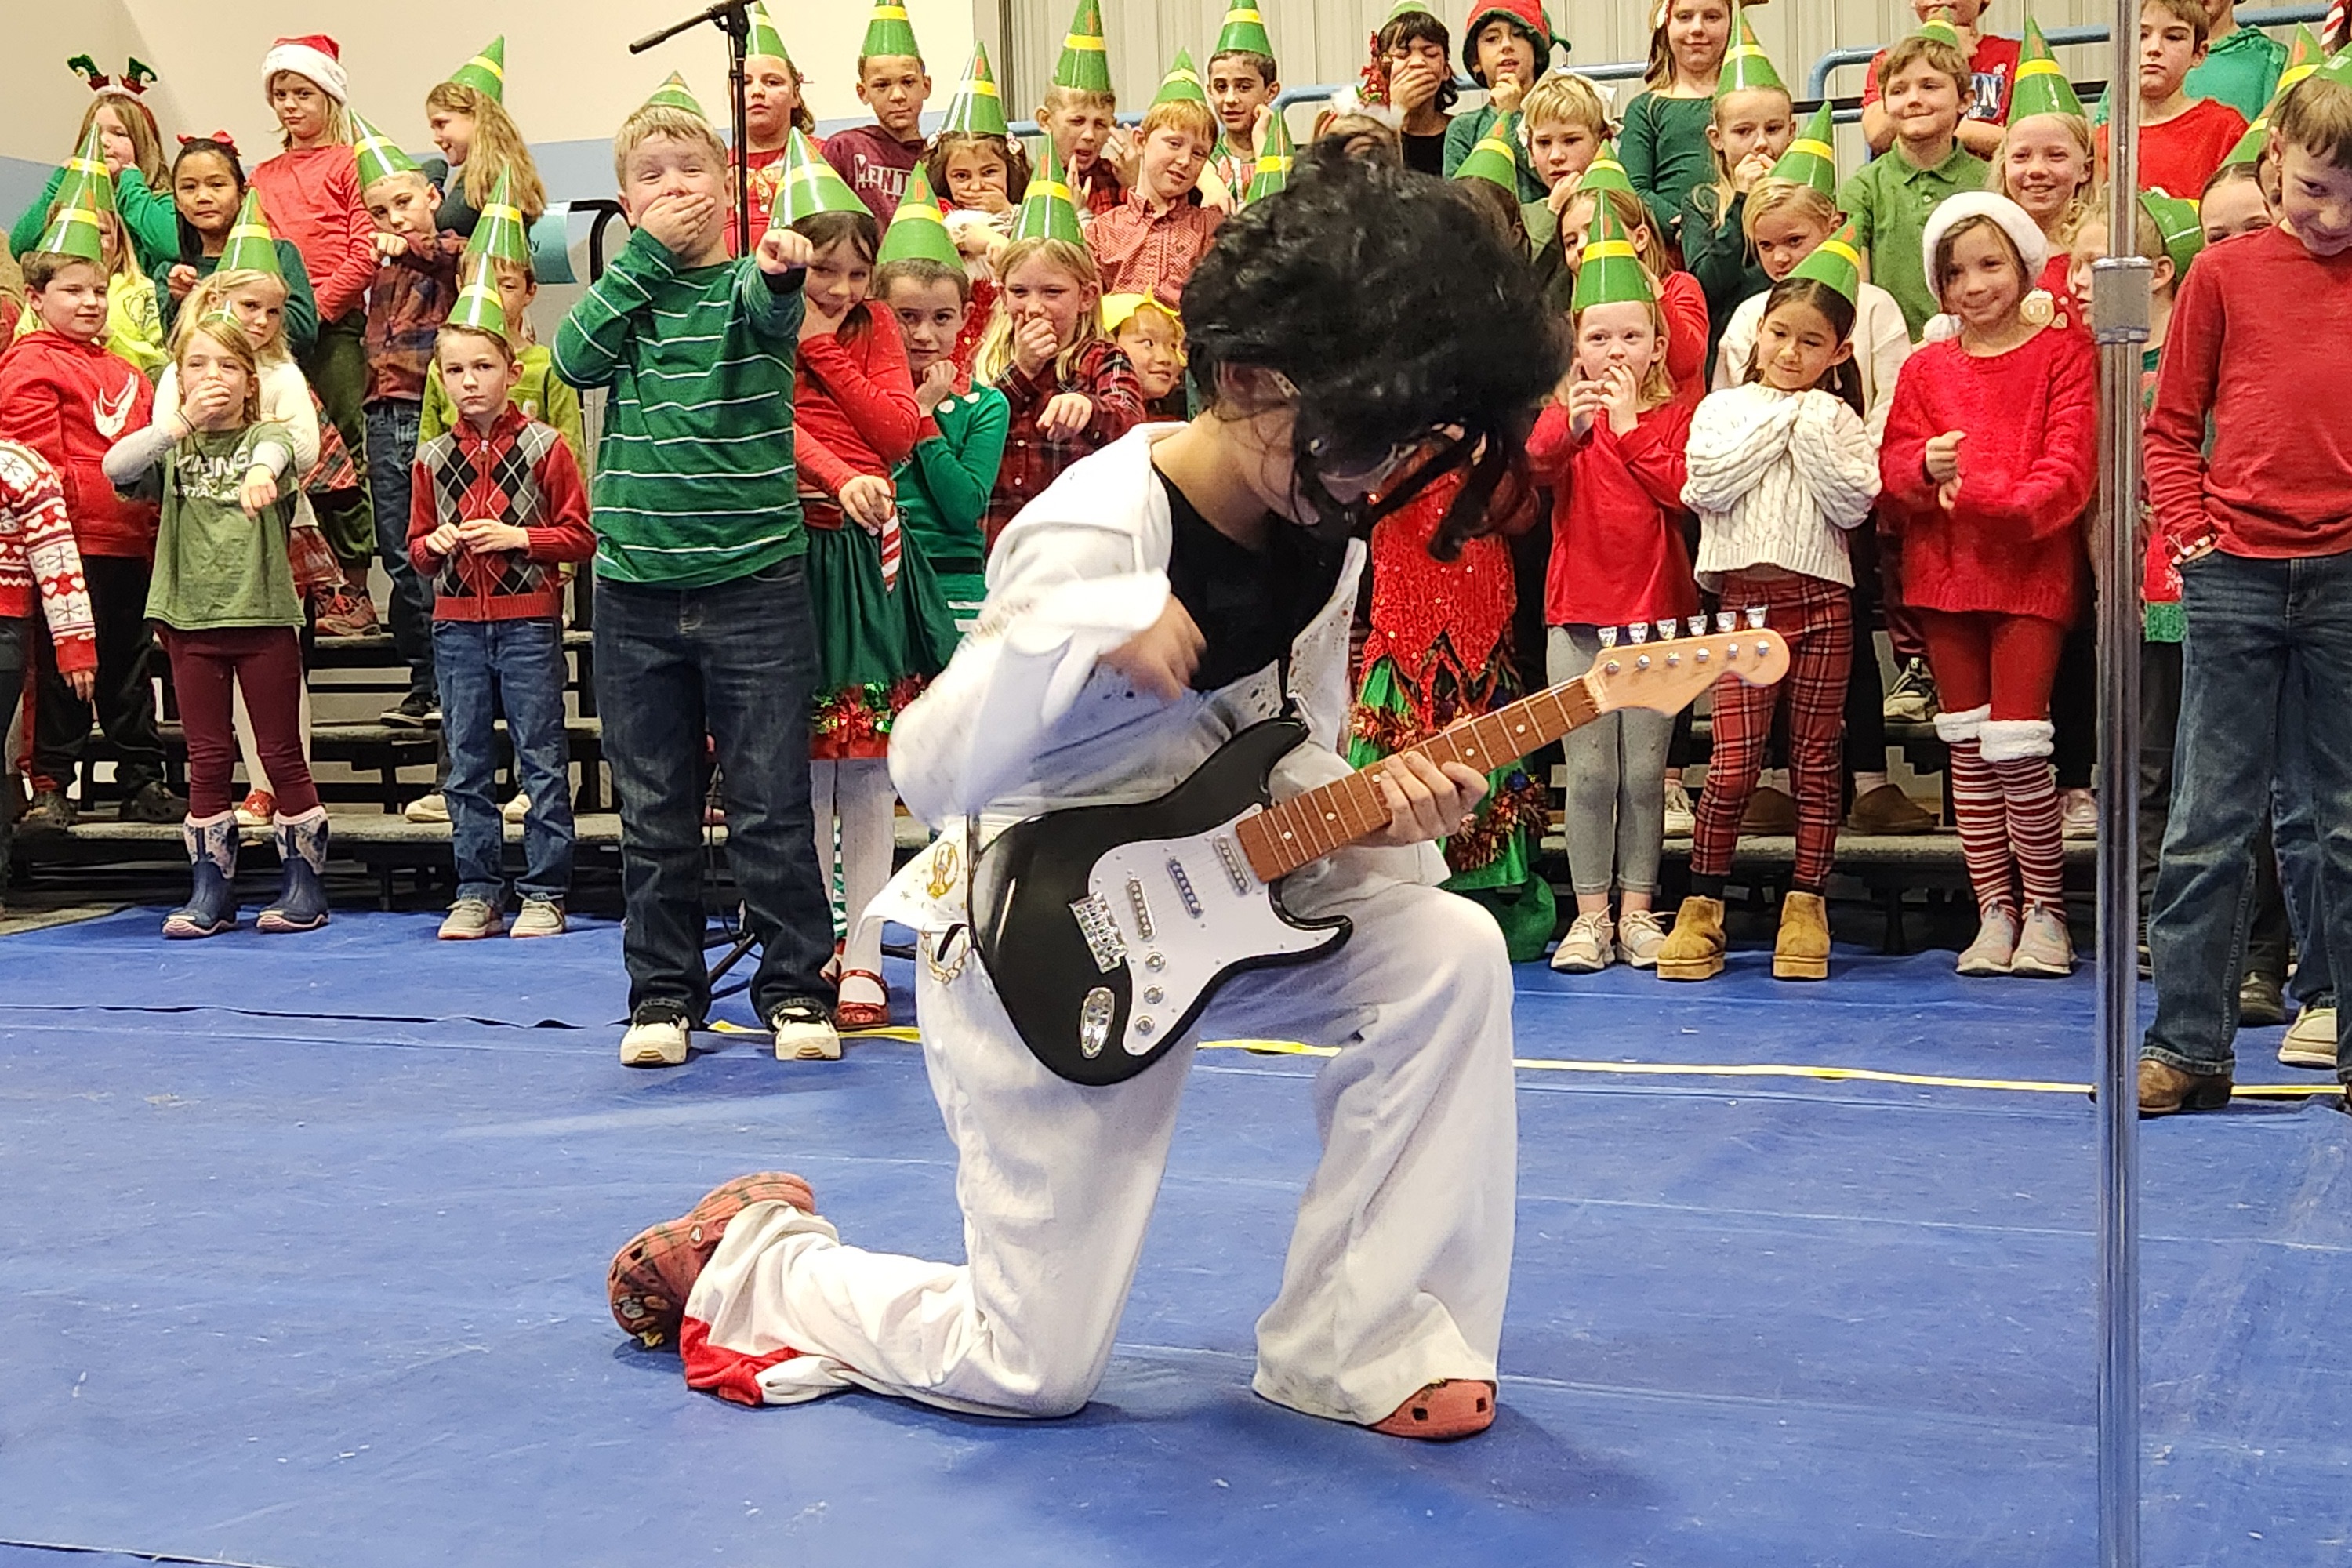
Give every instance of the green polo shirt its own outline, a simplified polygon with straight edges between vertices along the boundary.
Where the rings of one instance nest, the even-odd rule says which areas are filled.
[[[2288,47],[2256,28],[2242,26],[2211,46],[2206,59],[2189,70],[2182,88],[2190,99],[2214,99],[2236,110],[2250,123],[2256,120],[2275,94],[2288,58]],[[2095,110],[2095,122],[2105,124],[2108,118],[2108,99],[2104,91]]]
[[[1914,342],[1939,308],[1927,278],[1922,249],[1925,226],[1936,206],[1958,193],[1984,190],[1990,166],[1955,142],[1951,152],[1936,166],[1926,169],[1912,162],[1900,142],[1852,174],[1840,192],[1839,204],[1853,222],[1858,247],[1871,258],[1870,280],[1892,294],[1902,309]]]

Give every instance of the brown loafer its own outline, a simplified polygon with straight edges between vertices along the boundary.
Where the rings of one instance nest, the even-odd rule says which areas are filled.
[[[2226,1106],[2231,1097],[2232,1080],[2229,1074],[2198,1074],[2187,1072],[2158,1060],[2143,1058],[2137,1065],[2138,1111],[2144,1116],[2161,1116],[2186,1110],[2215,1110]]]

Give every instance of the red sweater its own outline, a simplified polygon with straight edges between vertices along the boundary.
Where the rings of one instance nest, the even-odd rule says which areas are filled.
[[[1621,437],[1600,415],[1583,437],[1574,435],[1566,408],[1556,402],[1546,405],[1528,439],[1528,453],[1533,469],[1554,489],[1553,538],[1545,586],[1545,620],[1548,625],[1622,626],[1696,613],[1699,605],[1682,528],[1686,448],[1694,406],[1679,399],[1641,414],[1634,429]]]
[[[1708,391],[1707,359],[1710,322],[1704,288],[1693,273],[1679,270],[1667,273],[1660,284],[1659,306],[1667,326],[1667,371],[1677,402],[1695,407]]]
[[[2192,542],[2211,531],[2230,554],[2269,558],[2330,555],[2352,551],[2352,427],[2344,417],[2337,362],[2352,334],[2352,252],[2316,258],[2284,227],[2272,227],[2225,241],[2209,250],[2187,274],[2168,330],[2154,409],[2146,426],[2147,478],[2159,528],[2176,542]],[[2215,438],[2210,458],[2200,451],[2210,417]]]
[[[850,342],[836,334],[804,339],[800,342],[793,403],[793,439],[800,480],[836,499],[846,480],[860,474],[885,478],[912,453],[920,421],[900,330],[893,313],[870,300],[859,304],[868,327]]]
[[[0,359],[0,435],[36,449],[58,471],[80,554],[145,560],[152,554],[159,513],[154,502],[122,500],[103,470],[104,455],[114,441],[151,422],[153,389],[139,370],[97,343],[79,342],[45,328],[17,340]]]
[[[2198,200],[2210,177],[2247,130],[2247,122],[2237,110],[2215,99],[2196,100],[2189,110],[2169,121],[2139,129],[2137,184],[2141,190],[2158,189],[2189,201]],[[2109,142],[2108,126],[2095,128],[2100,168],[2105,170]]]
[[[436,620],[473,622],[551,618],[561,614],[561,563],[589,561],[595,550],[586,492],[569,446],[552,427],[529,419],[509,403],[486,433],[460,416],[449,430],[420,446],[413,466],[408,540],[412,564],[434,584]],[[437,556],[424,542],[442,523],[488,518],[527,530],[527,550]]]
[[[922,139],[902,142],[876,124],[865,124],[834,133],[823,142],[821,153],[872,212],[879,225],[887,230],[913,168],[921,161],[926,143]]]
[[[320,323],[338,322],[362,307],[376,267],[373,226],[359,188],[352,148],[341,144],[289,151],[260,163],[251,174],[251,184],[260,191],[266,216],[275,235],[294,244],[300,254],[315,296]]]
[[[57,474],[37,451],[20,443],[0,441],[0,618],[16,619],[32,616],[37,603],[44,614],[61,672],[96,668],[94,624],[82,566]],[[0,704],[14,704],[16,692],[0,693]]]
[[[2086,333],[2045,329],[2007,353],[1979,358],[1965,353],[1957,339],[1925,343],[1905,363],[1891,406],[1881,450],[1882,514],[1902,536],[1905,599],[1916,607],[1950,612],[1991,611],[2071,623],[2084,556],[2080,528],[2097,476],[2095,358]],[[1927,441],[1954,430],[1967,433],[1959,453],[1960,489],[1953,510],[1944,510],[1924,464]]]

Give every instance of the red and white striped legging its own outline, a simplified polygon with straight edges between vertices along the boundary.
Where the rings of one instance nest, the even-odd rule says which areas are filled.
[[[1954,809],[1971,885],[1980,910],[2017,908],[2021,892],[2024,905],[2063,912],[2064,857],[2061,804],[2049,761],[2049,698],[2067,627],[2054,620],[1990,612],[1921,611],[1941,709],[1937,727],[1948,746]],[[2018,740],[2016,731],[2038,725],[2042,733],[2038,742]],[[1985,755],[1989,725],[2007,742]]]
[[[1718,589],[1721,606],[1742,615],[1751,606],[1765,606],[1768,627],[1780,633],[1791,649],[1791,671],[1779,685],[1752,687],[1727,676],[1712,688],[1712,740],[1704,788],[1696,814],[1691,870],[1696,876],[1721,878],[1730,870],[1740,824],[1760,772],[1776,706],[1787,702],[1790,764],[1798,819],[1792,887],[1799,891],[1822,893],[1832,869],[1842,814],[1842,755],[1843,712],[1853,647],[1850,590],[1835,583],[1769,568],[1729,573]]]

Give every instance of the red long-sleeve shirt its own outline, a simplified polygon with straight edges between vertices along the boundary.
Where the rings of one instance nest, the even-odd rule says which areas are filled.
[[[2147,480],[2159,527],[2174,542],[2192,542],[2210,532],[2229,553],[2262,558],[2332,555],[2352,550],[2352,424],[2344,419],[2338,361],[2352,337],[2352,251],[2321,259],[2282,226],[2234,237],[2209,249],[2187,275],[2168,327],[2153,411],[2146,426]],[[2210,458],[2201,451],[2210,416],[2215,440]]]
[[[1667,326],[1666,370],[1677,402],[1695,407],[1708,391],[1707,359],[1710,322],[1704,288],[1693,273],[1678,270],[1667,273],[1660,282],[1659,306]]]
[[[2248,128],[2245,119],[2234,109],[2218,100],[2203,99],[2172,120],[2155,125],[2145,125],[2139,130],[2137,182],[2141,190],[2158,189],[2193,201]],[[2096,148],[2101,169],[2106,166],[2110,129],[2104,124],[2096,128]]]
[[[1532,468],[1554,490],[1553,541],[1546,574],[1545,619],[1548,625],[1622,626],[1695,614],[1699,604],[1681,524],[1692,405],[1678,399],[1640,414],[1634,429],[1620,437],[1601,414],[1584,436],[1575,435],[1565,406],[1548,404],[1531,431],[1527,452]]]
[[[552,427],[527,418],[509,403],[485,432],[462,416],[447,431],[420,446],[413,468],[408,542],[412,564],[434,584],[436,620],[476,622],[549,618],[561,614],[562,563],[588,561],[596,550],[585,489],[569,446]],[[524,528],[530,542],[526,550],[437,556],[424,542],[442,523],[487,519]]]
[[[804,339],[800,342],[793,409],[794,453],[801,480],[836,499],[845,481],[860,474],[885,478],[911,454],[921,424],[901,333],[894,315],[870,300],[857,306],[868,325],[850,342],[838,333]]]
[[[1012,365],[994,384],[1009,401],[1011,420],[1004,453],[982,525],[989,548],[1019,510],[1077,459],[1112,443],[1146,418],[1140,391],[1129,360],[1108,339],[1095,339],[1081,352],[1070,376],[1063,379],[1050,361],[1034,375]],[[1047,439],[1038,428],[1037,418],[1052,397],[1067,391],[1086,395],[1094,405],[1088,424],[1068,439]]]
[[[1882,513],[1901,534],[1906,600],[1916,607],[1952,612],[1990,611],[2071,623],[2083,562],[2082,521],[2097,480],[2095,355],[2086,333],[2045,328],[2007,353],[1970,356],[1956,339],[1925,343],[1904,363],[1881,447]],[[1927,441],[1952,431],[1966,432],[1958,455],[1960,487],[1954,510],[1946,511],[1924,464]]]
[[[254,168],[250,184],[260,191],[266,216],[277,237],[292,242],[300,253],[312,287],[320,324],[340,321],[361,308],[376,268],[373,226],[359,188],[353,150],[346,144],[286,151]]]
[[[153,502],[120,497],[103,469],[104,456],[116,440],[151,422],[153,388],[138,370],[98,343],[81,342],[44,328],[17,340],[0,358],[0,435],[34,448],[58,471],[79,553],[85,556],[148,560],[153,552],[159,510]]]

